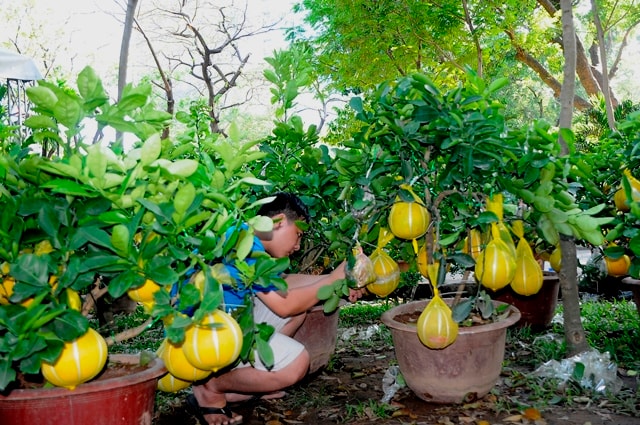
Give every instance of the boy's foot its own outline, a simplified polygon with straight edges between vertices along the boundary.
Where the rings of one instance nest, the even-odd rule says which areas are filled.
[[[208,407],[200,406],[194,395],[191,394],[187,396],[186,402],[190,412],[196,417],[201,425],[232,425],[241,424],[243,420],[242,416],[235,413],[228,409],[226,406],[222,407]]]

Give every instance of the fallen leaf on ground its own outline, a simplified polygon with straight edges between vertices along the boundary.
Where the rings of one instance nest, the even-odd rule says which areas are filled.
[[[400,408],[400,409],[394,411],[391,416],[394,417],[407,416],[411,416],[411,413],[409,409],[404,408]]]
[[[503,419],[506,422],[513,422],[518,423],[516,422],[521,422],[523,417],[522,415],[513,415]]]
[[[532,408],[528,408],[523,411],[523,415],[526,419],[534,421],[538,420],[542,418],[542,416],[539,410],[531,407]]]

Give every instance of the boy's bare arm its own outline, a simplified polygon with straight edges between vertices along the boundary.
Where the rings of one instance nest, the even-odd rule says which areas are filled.
[[[336,280],[345,278],[344,267],[344,263],[328,274],[324,275],[315,275],[291,274],[285,277],[288,287],[286,292],[275,291],[266,293],[259,293],[258,296],[272,311],[282,317],[287,317],[296,315],[305,312],[319,302],[317,295],[318,289],[323,286],[332,284]]]

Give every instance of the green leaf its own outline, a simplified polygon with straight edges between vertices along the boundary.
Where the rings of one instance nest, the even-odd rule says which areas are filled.
[[[56,317],[53,322],[52,325],[54,333],[64,341],[72,341],[85,333],[90,325],[88,319],[81,314],[81,313],[71,309],[67,309],[62,315]]]
[[[168,166],[164,167],[169,173],[177,177],[186,178],[194,174],[198,166],[198,162],[194,160],[188,159],[182,159],[171,163]]]
[[[328,314],[333,312],[337,309],[339,305],[340,297],[336,294],[333,292],[329,298],[324,302],[323,309],[324,313]]]
[[[270,217],[262,216],[254,216],[248,220],[248,224],[252,227],[257,231],[262,232],[270,232],[273,228],[273,221]]]
[[[161,142],[160,135],[156,133],[147,139],[143,144],[141,148],[140,157],[140,161],[142,165],[148,165],[152,163],[160,157],[161,151]]]
[[[237,257],[239,261],[242,261],[248,256],[252,249],[254,241],[254,235],[252,229],[247,231],[242,231],[241,233],[236,247]]]
[[[273,326],[263,323],[259,323],[261,324],[256,324],[258,331],[255,338],[256,346],[259,358],[268,370],[272,368],[274,364],[274,356],[272,348],[269,344],[269,340],[274,331]]]
[[[29,99],[35,106],[46,109],[52,111],[55,107],[58,100],[57,96],[50,88],[42,86],[38,86],[34,87],[29,87],[25,90]]]
[[[42,187],[51,189],[54,192],[74,196],[91,197],[95,197],[99,195],[94,189],[87,185],[82,184],[74,181],[63,179],[54,179],[42,185]]]
[[[326,300],[330,298],[334,293],[334,287],[331,285],[327,285],[319,288],[317,292],[317,298],[320,300]]]
[[[11,359],[0,355],[0,391],[4,391],[10,383],[16,379],[16,371],[12,368]]]

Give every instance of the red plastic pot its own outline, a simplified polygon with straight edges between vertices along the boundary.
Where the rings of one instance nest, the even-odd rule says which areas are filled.
[[[155,359],[143,370],[124,376],[96,380],[80,385],[73,390],[63,388],[29,389],[14,390],[6,396],[0,395],[0,424],[5,425],[119,425],[152,425],[157,379],[166,372],[163,362],[159,359]],[[121,363],[135,365],[139,363],[139,355],[109,355],[109,362]]]

